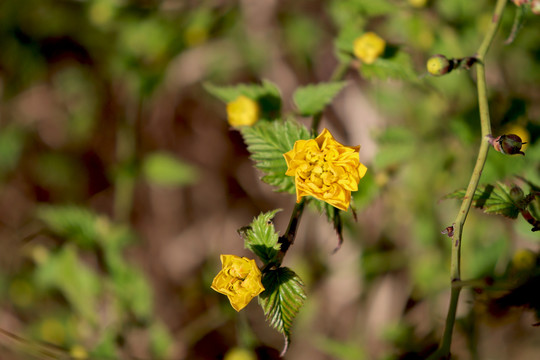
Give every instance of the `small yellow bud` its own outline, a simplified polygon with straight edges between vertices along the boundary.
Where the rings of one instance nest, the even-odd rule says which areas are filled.
[[[438,54],[430,57],[427,62],[426,66],[427,70],[430,74],[435,76],[439,76],[443,75],[447,73],[451,70],[451,64],[449,60],[443,55]]]
[[[252,351],[247,349],[241,348],[233,348],[227,352],[225,356],[224,360],[255,360],[257,359],[257,355]]]
[[[251,126],[255,124],[258,120],[259,114],[259,107],[257,102],[243,95],[241,95],[234,100],[228,103],[227,108],[228,121],[230,125],[234,127],[243,126]]]
[[[427,0],[408,0],[408,3],[412,6],[417,8],[421,8],[425,6],[427,2]]]
[[[88,354],[85,348],[80,345],[73,345],[70,350],[70,354],[71,358],[75,359],[80,360],[88,359]]]
[[[532,251],[528,249],[518,249],[514,254],[512,261],[512,268],[519,271],[526,271],[531,270],[535,267],[536,263],[537,255]]]
[[[368,32],[355,39],[353,45],[353,52],[356,57],[361,60],[366,64],[370,64],[374,63],[376,59],[382,55],[385,49],[386,44],[385,40],[380,37],[376,34],[372,32]]]

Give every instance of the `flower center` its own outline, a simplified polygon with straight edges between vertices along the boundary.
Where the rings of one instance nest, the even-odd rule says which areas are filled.
[[[300,165],[297,173],[300,178],[308,182],[310,187],[317,192],[326,192],[330,190],[332,184],[336,183],[338,180],[338,172],[333,163],[339,156],[337,149],[329,149],[324,151],[307,151],[305,158],[306,162]]]

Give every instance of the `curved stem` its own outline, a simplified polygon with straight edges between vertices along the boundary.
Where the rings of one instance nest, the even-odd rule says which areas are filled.
[[[479,106],[479,111],[481,126],[481,142],[475,166],[472,174],[462,203],[453,225],[451,264],[451,279],[452,283],[460,281],[461,273],[461,248],[463,228],[474,197],[487,156],[490,144],[486,141],[486,136],[491,134],[491,126],[488,102],[484,60],[486,54],[491,44],[499,26],[500,22],[507,0],[498,0],[496,4],[492,21],[484,38],[477,52],[476,57],[478,61],[476,65],[477,77],[477,87]],[[434,359],[441,358],[448,358],[450,353],[450,348],[461,286],[453,286],[451,290],[451,297],[443,337],[438,351],[430,358]]]

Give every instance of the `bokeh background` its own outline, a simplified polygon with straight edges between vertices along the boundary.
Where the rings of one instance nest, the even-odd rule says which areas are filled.
[[[293,91],[299,86],[329,80],[342,55],[335,53],[365,31],[377,32],[399,56],[398,65],[368,74],[354,61],[344,79],[349,83],[325,112],[321,123],[343,144],[361,144],[361,160],[369,169],[355,197],[357,221],[349,213],[345,220],[345,243],[334,255],[337,239],[331,225],[313,210],[304,214],[297,239],[284,261],[304,279],[308,298],[295,323],[288,359],[421,359],[436,347],[444,326],[449,296],[449,239],[440,232],[454,220],[460,202],[443,199],[445,195],[466,186],[475,161],[480,135],[474,71],[456,71],[441,78],[426,77],[425,60],[437,52],[456,58],[474,55],[490,21],[495,1],[347,0],[308,1],[248,0],[2,0],[0,4],[0,359],[277,359],[284,339],[265,323],[264,314],[255,301],[238,314],[229,305],[227,299],[209,288],[220,267],[219,254],[250,256],[236,230],[250,223],[259,213],[282,207],[274,222],[283,233],[295,200],[293,195],[277,193],[261,182],[239,133],[227,126],[225,105],[205,91],[203,84],[230,85],[270,80],[281,89],[284,114],[294,114]],[[464,232],[462,276],[476,285],[462,292],[452,351],[461,359],[531,359],[540,357],[540,335],[535,314],[539,301],[539,287],[533,282],[512,302],[495,302],[537,271],[538,236],[522,218],[511,220],[472,209]],[[517,183],[527,192],[540,184],[540,41],[540,17],[528,13],[514,43],[503,44],[511,32],[516,6],[508,3],[500,31],[486,59],[488,88],[494,134],[517,133],[529,142],[523,156],[506,157],[491,150],[481,183]]]

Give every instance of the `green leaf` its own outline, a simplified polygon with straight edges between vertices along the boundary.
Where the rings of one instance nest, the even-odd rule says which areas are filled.
[[[501,183],[497,183],[497,186],[489,185],[479,186],[476,190],[473,199],[473,206],[477,208],[483,209],[484,212],[488,214],[499,214],[514,219],[519,215],[520,209],[517,204],[515,204],[510,195],[510,189],[505,185]],[[450,198],[463,199],[467,189],[461,189],[445,196],[445,198]]]
[[[121,257],[122,255],[118,254],[119,259],[116,262],[112,271],[112,283],[115,294],[125,312],[127,310],[139,320],[146,321],[150,319],[153,310],[153,303],[152,290],[142,270],[125,262]]]
[[[251,158],[255,161],[255,166],[266,174],[261,179],[271,186],[275,186],[277,191],[295,193],[294,177],[284,175],[287,169],[287,165],[283,154],[289,151],[293,148],[295,142],[301,139],[306,140],[311,138],[308,130],[303,126],[299,125],[293,121],[276,121],[274,122],[259,122],[256,126],[250,127],[242,127],[240,130],[242,134],[248,150],[251,154]]]
[[[149,334],[149,339],[151,351],[153,356],[158,359],[166,359],[171,358],[172,349],[174,344],[174,339],[165,324],[161,323],[160,321],[156,321],[148,328]]]
[[[257,101],[261,109],[261,118],[271,119],[278,117],[281,110],[281,96],[279,88],[273,83],[267,80],[263,80],[261,84],[241,84],[233,86],[219,86],[209,83],[204,83],[204,89],[217,98],[227,103],[232,101],[241,95],[243,95],[256,101]]]
[[[142,166],[142,171],[146,179],[151,183],[167,186],[180,186],[194,183],[197,179],[198,174],[194,167],[181,161],[172,155],[165,153],[157,152],[148,155],[144,158]]]
[[[324,109],[343,88],[346,84],[346,82],[330,82],[326,83],[322,83],[298,88],[295,92],[293,96],[294,101],[301,115],[306,116],[311,116],[322,112]]]
[[[83,247],[91,247],[95,245],[99,235],[96,227],[98,216],[90,211],[81,207],[75,206],[65,206],[43,205],[38,207],[36,216],[43,221],[50,231],[59,236],[74,242]]]
[[[399,51],[394,56],[387,58],[383,57],[379,58],[372,64],[362,64],[360,71],[363,77],[367,79],[378,79],[385,80],[389,78],[410,81],[417,81],[417,76],[413,69],[412,63],[409,55],[403,52]]]
[[[279,235],[275,230],[272,220],[277,212],[281,211],[281,209],[277,209],[266,213],[262,213],[257,217],[253,221],[248,227],[240,229],[239,231],[245,242],[245,247],[257,255],[265,265],[275,260],[276,257],[280,249],[280,244],[278,244]]]
[[[36,283],[46,288],[54,288],[59,290],[70,304],[75,311],[83,317],[93,322],[97,321],[96,313],[97,309],[97,305],[96,301],[101,287],[101,282],[98,276],[94,271],[87,267],[78,255],[75,247],[68,245],[62,248],[58,253],[49,255],[47,259],[37,267],[35,274],[36,278]]]
[[[291,329],[293,321],[305,301],[306,297],[301,279],[290,268],[282,267],[263,274],[262,283],[266,290],[259,295],[259,302],[271,326],[284,335],[285,339],[285,344],[282,355],[286,352],[290,341]]]
[[[23,149],[26,135],[23,130],[13,126],[9,126],[0,130],[0,175],[2,176],[9,171],[13,170],[16,166],[18,162]]]
[[[389,14],[398,10],[398,7],[393,3],[388,0],[379,0],[375,1],[371,0],[352,0],[352,4],[353,2],[360,12],[370,17],[384,15]]]

